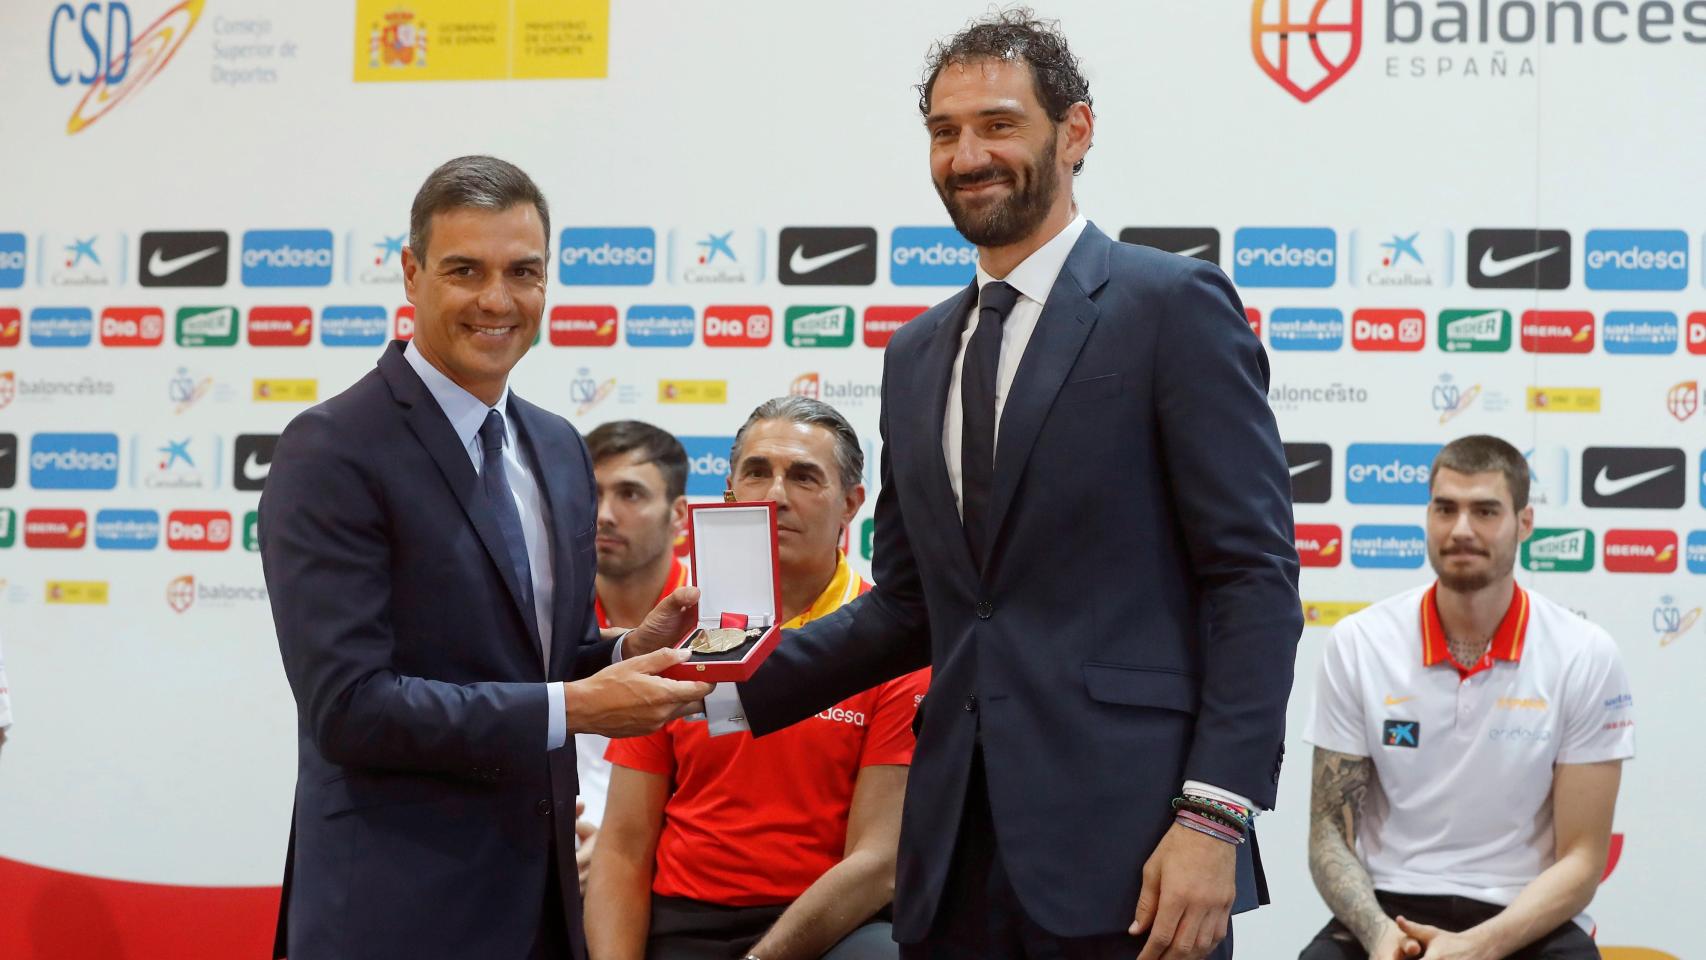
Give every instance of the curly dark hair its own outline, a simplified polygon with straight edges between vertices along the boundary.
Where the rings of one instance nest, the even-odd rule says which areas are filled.
[[[1038,19],[1030,8],[1018,7],[997,12],[969,23],[967,27],[949,39],[935,43],[928,54],[923,81],[917,86],[920,114],[929,117],[933,86],[943,67],[952,64],[966,64],[984,60],[1022,60],[1030,66],[1036,96],[1050,118],[1057,123],[1065,119],[1072,105],[1081,101],[1091,108],[1094,104],[1078,58],[1072,54],[1057,21]],[[1081,172],[1083,159],[1074,164],[1073,174]]]

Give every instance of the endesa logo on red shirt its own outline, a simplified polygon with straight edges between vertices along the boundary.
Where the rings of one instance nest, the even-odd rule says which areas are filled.
[[[169,549],[180,550],[219,551],[229,548],[232,541],[232,521],[230,513],[223,511],[203,511],[182,510],[170,512],[167,522],[167,545]]]
[[[22,326],[22,315],[20,310],[16,308],[0,308],[0,347],[16,347],[20,343]]]
[[[1675,532],[1666,530],[1647,530],[1614,529],[1606,531],[1604,539],[1604,564],[1607,571],[1619,573],[1670,573],[1676,571],[1678,564],[1678,538]]]
[[[1244,311],[1246,320],[1253,333],[1260,339],[1262,327],[1262,313],[1260,309],[1251,307],[1246,307]]]
[[[707,306],[703,322],[703,342],[710,347],[765,347],[771,342],[774,328],[772,309],[766,306]]]
[[[1352,320],[1352,342],[1354,349],[1361,351],[1392,351],[1413,352],[1421,350],[1425,342],[1425,316],[1422,311],[1411,309],[1363,309],[1354,312]]]
[[[36,549],[81,549],[87,541],[87,514],[81,510],[57,509],[36,509],[27,511],[24,522],[25,546]]]
[[[1685,332],[1685,340],[1689,353],[1706,354],[1706,312],[1696,312],[1687,317]],[[7,343],[0,337],[0,345],[15,345],[17,335],[14,328],[11,341]],[[10,311],[15,325],[17,311]],[[0,323],[0,331],[3,331],[3,322]],[[0,314],[0,321],[5,318]]]
[[[101,344],[108,347],[151,347],[160,345],[163,340],[165,324],[163,310],[156,307],[110,307],[102,311],[99,325]]]
[[[312,310],[306,306],[257,306],[250,309],[248,320],[248,341],[251,346],[266,347],[282,346],[287,347],[308,346],[312,336]]]
[[[1298,524],[1295,528],[1295,545],[1302,567],[1338,567],[1343,555],[1341,527],[1331,524]]]
[[[929,308],[925,306],[869,306],[865,311],[863,321],[863,341],[866,346],[881,349],[887,346],[895,332],[906,323]]]
[[[548,325],[550,342],[556,346],[583,347],[612,347],[617,341],[617,309],[609,305],[566,305],[553,308],[549,315]]]
[[[1521,345],[1523,350],[1534,353],[1586,354],[1593,351],[1595,338],[1593,313],[1585,311],[1554,311],[1532,310],[1523,312],[1520,323]]]
[[[393,324],[393,339],[406,340],[412,339],[415,327],[415,309],[413,305],[405,305],[397,308]]]

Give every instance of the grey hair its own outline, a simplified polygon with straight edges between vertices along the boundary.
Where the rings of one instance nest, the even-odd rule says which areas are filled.
[[[409,245],[417,260],[424,260],[430,236],[430,221],[435,214],[455,208],[472,207],[501,212],[521,203],[531,203],[537,211],[543,227],[547,250],[550,244],[550,220],[547,203],[541,191],[526,173],[511,163],[491,156],[471,155],[449,160],[433,171],[422,184],[411,205],[409,229]]]
[[[827,429],[834,437],[834,452],[839,479],[844,490],[851,490],[863,481],[864,455],[855,430],[834,406],[815,399],[791,395],[774,398],[759,405],[735,435],[730,458],[731,471],[737,468],[742,441],[749,428],[762,421],[780,421],[818,426]]]

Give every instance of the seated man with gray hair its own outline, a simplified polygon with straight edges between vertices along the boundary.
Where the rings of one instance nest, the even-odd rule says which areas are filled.
[[[655,960],[832,958],[838,960],[897,957],[886,912],[893,893],[902,799],[914,745],[911,722],[929,682],[927,669],[873,687],[783,731],[756,740],[749,732],[712,730],[704,720],[674,720],[652,735],[614,741],[607,755],[613,765],[605,816],[591,870],[585,913],[589,947],[600,960]],[[833,407],[815,400],[786,396],[761,404],[737,433],[730,459],[729,495],[740,501],[776,501],[783,627],[794,628],[830,613],[870,588],[848,565],[839,543],[864,501],[863,454],[854,430]]]

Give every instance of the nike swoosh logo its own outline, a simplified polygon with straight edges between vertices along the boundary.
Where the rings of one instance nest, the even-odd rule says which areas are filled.
[[[1593,485],[1595,493],[1602,497],[1611,497],[1677,469],[1672,465],[1614,479],[1609,476],[1609,467],[1603,467],[1595,477]]]
[[[257,452],[251,451],[242,465],[242,473],[246,480],[253,481],[264,481],[270,472],[270,463],[263,465],[259,463]]]
[[[1385,697],[1385,705],[1390,706],[1396,706],[1413,700],[1415,696],[1396,697],[1389,695]]]
[[[1479,264],[1480,271],[1486,278],[1497,278],[1550,256],[1558,251],[1560,247],[1549,248],[1504,259],[1496,259],[1492,247],[1485,250]]]
[[[790,270],[796,274],[808,274],[852,255],[866,248],[867,244],[862,243],[857,245],[809,257],[804,255],[803,246],[796,246],[789,259]]]
[[[1183,250],[1176,251],[1177,255],[1185,257],[1196,257],[1209,249],[1210,244],[1203,244]]]
[[[171,258],[164,258],[160,249],[153,251],[148,263],[149,273],[155,277],[168,276],[192,265],[213,255],[220,250],[218,245]]]
[[[1293,466],[1289,468],[1290,476],[1295,477],[1321,464],[1322,460],[1317,460],[1306,463]]]

